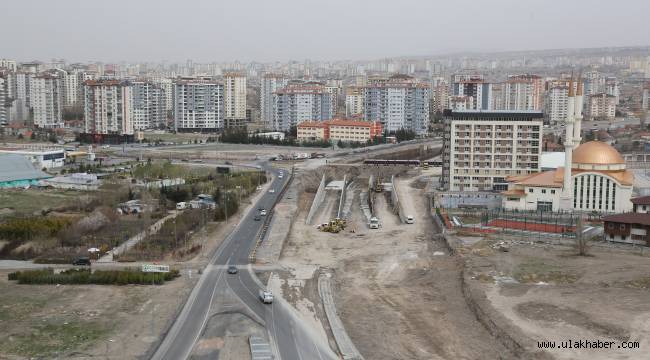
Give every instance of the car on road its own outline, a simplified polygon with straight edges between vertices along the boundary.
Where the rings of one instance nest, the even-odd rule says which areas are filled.
[[[260,221],[261,219],[262,218],[258,215],[255,215],[254,217],[254,221]]]
[[[269,193],[275,193],[275,189],[271,189],[270,188]]]
[[[413,216],[411,215],[407,215],[406,220],[406,224],[414,224],[415,220]]]
[[[231,274],[237,274],[238,272],[238,270],[236,266],[232,265],[231,264],[228,268],[228,273]]]
[[[89,257],[83,256],[79,257],[78,257],[73,261],[72,265],[89,266],[91,266],[91,262]]]
[[[380,225],[379,219],[375,217],[370,218],[369,227],[371,229],[379,229]]]
[[[257,186],[256,190],[259,190],[257,191],[262,190],[262,186]]]
[[[264,209],[263,208],[260,212],[261,217],[262,216],[266,216],[267,215],[267,211]]]
[[[274,298],[272,292],[267,290],[260,290],[259,295],[261,301],[266,304],[270,304],[273,302]]]

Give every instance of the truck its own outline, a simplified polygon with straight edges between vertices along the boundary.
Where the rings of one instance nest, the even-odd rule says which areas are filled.
[[[261,301],[265,304],[270,304],[273,302],[274,298],[272,292],[267,290],[260,290],[259,293],[259,297]]]
[[[369,227],[371,229],[379,229],[380,225],[379,219],[375,217],[370,218]]]

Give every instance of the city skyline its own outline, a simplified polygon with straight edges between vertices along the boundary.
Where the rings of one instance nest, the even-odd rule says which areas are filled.
[[[486,9],[481,2],[466,2],[466,9],[459,9],[452,3],[421,3],[411,0],[401,2],[333,1],[324,6],[305,6],[303,2],[292,0],[271,3],[260,1],[217,3],[195,0],[178,4],[166,1],[141,3],[119,0],[106,3],[67,2],[63,4],[32,0],[9,5],[0,17],[0,30],[7,34],[20,29],[21,37],[5,37],[3,56],[25,61],[41,59],[62,58],[74,62],[98,61],[107,62],[144,62],[157,61],[178,62],[192,59],[198,62],[260,61],[265,62],[309,59],[320,61],[379,59],[387,57],[440,55],[462,52],[493,52],[648,45],[647,40],[639,29],[650,4],[640,0],[594,3],[581,0],[567,3],[534,1],[524,4],[511,0],[493,0]]]

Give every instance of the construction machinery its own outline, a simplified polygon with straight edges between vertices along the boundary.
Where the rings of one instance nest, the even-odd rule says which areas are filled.
[[[383,190],[383,186],[380,178],[377,178],[375,183],[374,186],[374,191],[377,193],[381,193]]]
[[[343,230],[344,230],[347,224],[346,220],[338,218],[336,218],[327,223],[325,223],[318,226],[319,231],[334,233],[338,233]]]

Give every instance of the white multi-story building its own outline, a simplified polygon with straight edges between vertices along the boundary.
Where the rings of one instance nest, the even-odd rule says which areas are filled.
[[[169,112],[173,110],[174,84],[172,79],[166,78],[158,78],[153,80],[158,86],[160,86],[163,91],[165,99],[165,110]]]
[[[31,121],[30,112],[30,79],[35,74],[19,71],[21,72],[14,72],[10,74],[10,92],[13,99],[14,98],[10,112],[10,118],[14,121],[26,123]]]
[[[89,80],[84,83],[84,131],[86,134],[101,135],[132,135],[134,134],[131,86],[127,83],[116,80]]]
[[[441,180],[442,186],[451,191],[502,191],[507,189],[506,177],[513,175],[531,174],[540,170],[542,142],[543,113],[535,111],[459,111],[447,110],[443,113],[445,124],[445,133],[443,149],[443,170]]]
[[[568,92],[569,88],[567,84],[560,84],[556,83],[549,86],[549,87],[546,93],[545,102],[545,113],[546,117],[551,124],[554,124],[562,122],[566,119],[567,113]]]
[[[349,117],[359,116],[363,115],[364,109],[364,91],[363,87],[351,86],[346,88],[345,100],[346,112],[346,117],[351,118]]]
[[[40,128],[57,128],[63,126],[62,111],[62,87],[63,82],[61,78],[50,73],[43,73],[30,78],[30,103],[32,108],[34,125]]]
[[[216,131],[224,128],[224,85],[210,78],[184,78],[176,81],[174,85],[174,119],[176,131]]]
[[[224,90],[223,94],[224,102],[224,118],[226,121],[235,120],[241,121],[246,119],[246,91],[247,93],[246,84],[246,76],[242,74],[233,72],[228,72],[223,75],[224,81]]]
[[[617,78],[612,76],[608,76],[605,80],[605,87],[604,92],[607,94],[615,97],[615,104],[618,105],[619,103],[619,99],[620,93]]]
[[[151,81],[133,81],[131,84],[132,90],[133,122],[135,130],[154,129],[165,128],[167,118],[166,101],[166,95],[163,88],[158,84]]]
[[[277,131],[288,131],[292,126],[296,126],[305,121],[322,121],[331,119],[333,116],[333,110],[331,107],[331,95],[324,87],[322,83],[309,82],[304,83],[291,83],[274,93],[274,121],[273,128]]]
[[[4,59],[0,59],[0,68],[5,68],[9,70],[10,71],[17,71],[17,64],[15,60]]]
[[[504,86],[504,110],[521,111],[538,111],[542,110],[543,89],[544,85],[542,78],[538,75],[526,74],[510,76],[509,77]]]
[[[449,100],[449,83],[442,78],[435,78],[432,80],[431,95],[431,104],[434,112],[439,113],[448,108]]]
[[[6,72],[0,71],[0,127],[8,124],[10,119],[9,114],[10,103],[9,92],[9,74]]]
[[[377,79],[370,81],[364,92],[364,119],[368,121],[379,121],[385,130],[392,132],[404,129],[413,131],[418,135],[427,134],[429,122],[430,89],[429,84],[417,82],[414,78],[406,75],[394,75],[387,79]]]
[[[260,101],[260,115],[262,124],[269,129],[274,129],[274,93],[278,90],[284,88],[289,83],[289,79],[287,76],[278,74],[266,74],[261,78]]]
[[[452,76],[452,96],[464,96],[471,97],[473,102],[471,108],[478,110],[489,110],[492,102],[491,97],[491,90],[492,84],[486,82],[482,74],[456,74]]]
[[[598,94],[594,94],[587,97],[588,101],[587,102],[585,115],[589,118],[594,119],[614,119],[616,110],[616,98],[612,95],[604,93],[600,93]]]

